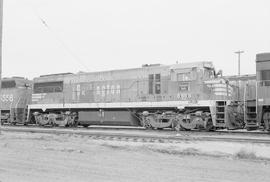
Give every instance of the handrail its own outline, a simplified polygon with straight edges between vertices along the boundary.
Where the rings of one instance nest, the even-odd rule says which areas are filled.
[[[244,109],[243,107],[244,111],[244,122],[246,122],[246,105],[247,105],[246,101],[247,103],[246,99],[247,85],[249,84],[245,84],[244,91],[244,99],[243,97],[244,101]]]
[[[256,92],[256,102],[255,100],[256,104],[255,102],[255,108],[256,110],[255,111],[257,116],[258,112],[257,114],[258,100],[258,81],[256,81],[256,90],[255,88]]]

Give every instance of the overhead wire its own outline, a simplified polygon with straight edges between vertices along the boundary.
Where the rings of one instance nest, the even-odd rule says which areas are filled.
[[[61,38],[52,28],[47,22],[38,12],[30,3],[25,0],[25,1],[29,6],[32,10],[35,15],[41,23],[54,37],[61,45],[73,58],[73,59],[77,61],[77,63],[81,64],[81,65],[86,71],[90,71],[89,69],[81,58],[76,54],[74,52]]]

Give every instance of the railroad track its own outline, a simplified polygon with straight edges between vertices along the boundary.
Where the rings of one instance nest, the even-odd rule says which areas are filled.
[[[96,125],[92,125],[86,128],[82,126],[74,127],[71,128],[67,127],[59,127],[55,126],[53,127],[49,125],[45,126],[41,126],[33,124],[29,124],[27,127],[34,128],[55,128],[68,129],[72,129],[77,130],[75,129],[86,130],[90,129],[103,130],[136,130],[140,131],[143,130],[147,130],[147,132],[156,132],[154,131],[161,132],[173,132],[171,128],[166,128],[159,130],[151,129],[147,129],[143,127],[137,126],[114,126]],[[200,133],[200,134],[204,133],[208,135],[211,134],[215,135],[216,134],[234,134],[253,135],[269,135],[270,137],[270,132],[268,131],[258,130],[248,131],[244,129],[226,130],[228,129],[220,129],[212,132],[201,130],[182,130],[178,132],[193,133]],[[20,124],[14,125],[7,124],[3,124],[2,127],[26,127],[25,125]]]
[[[186,131],[182,130],[177,132],[176,131],[172,131],[170,128],[166,128],[162,130],[158,130],[146,129],[143,127],[133,126],[135,127],[129,126],[108,126],[92,125],[86,128],[81,126],[69,128],[70,127],[55,127],[49,126],[27,125],[27,129],[28,128],[54,129],[73,130],[86,130],[115,131],[142,131],[150,133],[154,133],[158,134],[163,133],[168,134],[168,135],[172,133],[179,133],[185,135],[202,135],[211,136],[230,135],[234,135],[253,136],[251,137],[257,136],[261,136],[265,135],[270,137],[270,132],[266,131],[259,130],[249,131],[244,130],[246,129],[230,130],[224,129],[211,132],[200,130],[194,130]],[[5,124],[7,125],[2,125],[3,128],[8,127],[26,127],[25,125],[9,125]]]
[[[135,130],[130,130],[126,129],[122,130],[119,129],[115,130],[114,129],[110,130],[109,129],[105,130],[98,129],[72,128],[46,128],[34,127],[2,126],[1,130],[8,132],[19,132],[34,133],[57,134],[62,134],[81,135],[88,136],[93,139],[128,141],[150,142],[169,143],[176,143],[186,141],[218,141],[227,142],[250,143],[255,143],[270,144],[270,136],[266,135],[259,135],[261,136],[255,135],[243,135],[243,133],[239,135],[236,133],[228,133],[224,134],[224,132],[219,133],[213,132],[203,132],[205,133],[197,132],[182,132],[162,131],[164,132],[157,131]]]

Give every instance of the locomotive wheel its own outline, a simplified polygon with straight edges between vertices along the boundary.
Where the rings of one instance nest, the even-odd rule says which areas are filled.
[[[77,127],[79,125],[77,121],[74,120],[73,124],[69,126],[72,127]]]
[[[16,122],[14,121],[9,124],[13,125],[16,125]]]
[[[70,127],[75,126],[75,117],[71,116],[68,116],[68,120],[67,125],[68,126]]]
[[[146,128],[147,129],[151,129],[152,128],[150,118],[149,117],[151,116],[148,116],[144,118],[143,121],[142,126]]]
[[[174,130],[178,131],[176,128],[177,123],[176,122],[178,121],[173,120],[172,123],[171,128]]]
[[[198,116],[196,118],[195,116],[192,120],[192,124],[193,122],[195,124],[195,128],[200,129],[200,130],[206,128],[204,126],[204,122],[202,118]]]
[[[173,118],[171,124],[172,122],[171,128],[176,131],[180,131],[181,126],[180,125],[180,120],[182,120],[182,118],[180,117],[175,117],[177,118]]]
[[[49,121],[47,122],[51,125],[54,126],[58,126],[58,123],[56,121],[57,115],[52,113],[47,115]]]
[[[180,127],[185,130],[191,130],[196,128],[196,122],[194,122],[195,120],[191,118],[184,117],[181,121],[180,119]]]
[[[38,124],[41,126],[47,125],[49,122],[49,117],[48,119],[47,115],[37,115],[39,116],[35,116],[37,117],[35,118]]]
[[[270,129],[270,111],[266,111],[267,112],[264,112],[263,116],[264,126],[265,124],[265,129],[269,131]]]
[[[208,131],[214,131],[215,129],[215,127],[214,127],[212,119],[209,117],[210,118],[206,118],[205,121],[205,130]]]

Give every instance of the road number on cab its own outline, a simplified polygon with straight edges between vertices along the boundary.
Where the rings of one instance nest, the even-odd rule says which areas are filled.
[[[14,98],[13,99],[13,94],[5,94],[1,95],[1,101],[4,102],[13,102]]]

